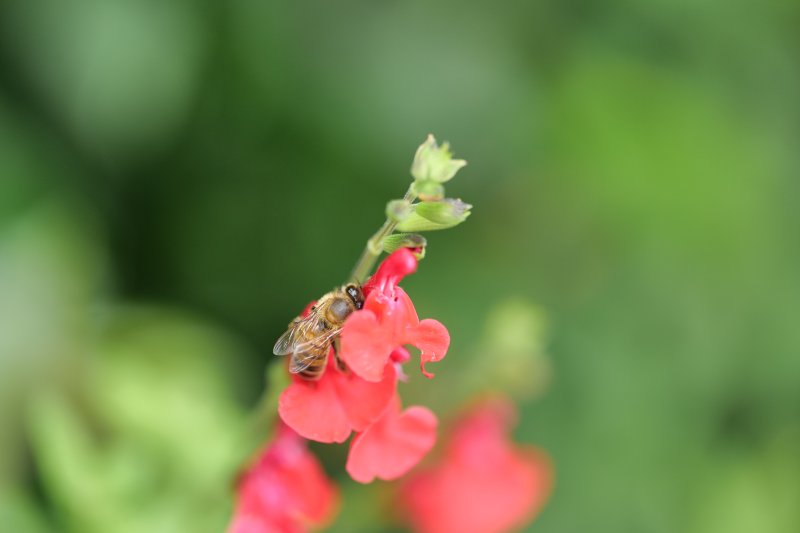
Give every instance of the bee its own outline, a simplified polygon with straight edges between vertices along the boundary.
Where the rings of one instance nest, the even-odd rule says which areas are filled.
[[[353,312],[362,308],[365,299],[361,288],[358,284],[348,284],[334,290],[321,297],[306,316],[297,317],[289,325],[287,330],[277,341],[272,351],[277,356],[291,355],[289,369],[291,373],[297,374],[308,380],[318,380],[324,371],[331,347],[341,330],[347,317]]]

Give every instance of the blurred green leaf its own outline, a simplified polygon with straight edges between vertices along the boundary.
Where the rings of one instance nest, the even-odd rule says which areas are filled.
[[[106,270],[105,258],[88,223],[88,212],[78,215],[79,209],[66,202],[43,202],[19,213],[17,217],[0,226],[0,357],[0,423],[5,429],[0,435],[0,488],[9,480],[22,475],[24,463],[16,458],[22,448],[21,418],[31,391],[47,384],[68,384],[79,372],[78,359],[92,345],[88,334],[91,328],[88,310],[104,279]]]
[[[54,0],[34,0],[5,6],[4,19],[18,31],[6,33],[16,60],[22,67],[22,73],[86,149],[103,158],[115,158],[153,150],[172,136],[188,112],[198,78],[204,41],[200,14],[188,1],[163,4],[127,0],[109,3],[101,0],[78,0],[68,7]]]
[[[484,335],[478,347],[479,354],[472,372],[476,380],[475,386],[503,392],[518,399],[528,399],[541,395],[550,384],[552,371],[550,359],[546,351],[548,328],[547,318],[543,310],[529,302],[519,299],[509,299],[498,303],[490,309],[484,330]]]
[[[34,500],[30,497],[20,493],[4,491],[0,488],[0,521],[5,531],[17,533],[45,533],[53,530],[48,524],[43,510],[34,504]]]
[[[37,463],[44,476],[45,487],[72,531],[219,531],[228,518],[233,479],[245,459],[241,441],[248,420],[234,394],[235,380],[228,363],[242,350],[232,340],[201,323],[175,313],[146,308],[114,309],[106,316],[107,324],[96,354],[89,361],[88,380],[81,403],[89,409],[78,409],[79,402],[54,392],[40,393],[31,413],[31,429]]]
[[[768,533],[782,533],[793,530],[795,525],[800,523],[800,508],[796,505],[800,496],[800,460],[797,453],[800,434],[796,429],[791,432],[785,432],[774,438],[764,450],[756,453],[729,453],[711,458],[703,473],[700,495],[696,501],[695,517],[691,533],[745,533],[753,531]]]

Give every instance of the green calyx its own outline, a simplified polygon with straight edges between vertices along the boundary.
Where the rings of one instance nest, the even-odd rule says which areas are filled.
[[[412,183],[412,190],[419,199],[423,201],[434,201],[443,200],[445,193],[445,187],[440,183],[433,180],[420,180]]]
[[[470,215],[472,206],[458,199],[445,199],[438,201],[424,201],[414,205],[413,210],[404,220],[396,226],[399,231],[408,232],[431,231],[451,228],[465,221]]]
[[[400,248],[409,248],[415,250],[418,259],[424,258],[424,253],[427,242],[425,238],[419,234],[409,233],[399,233],[388,236],[384,239],[383,246],[384,251],[388,254],[390,254]]]

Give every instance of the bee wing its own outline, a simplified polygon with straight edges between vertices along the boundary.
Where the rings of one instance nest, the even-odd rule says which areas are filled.
[[[330,348],[331,341],[340,333],[341,328],[334,328],[312,339],[296,344],[291,360],[289,369],[291,373],[299,373],[305,370],[321,357],[327,356],[327,353]]]
[[[285,331],[276,342],[273,349],[273,354],[279,356],[287,355],[293,352],[297,337],[294,322],[286,332]]]
[[[294,374],[301,373],[312,365],[317,359],[317,355],[313,352],[295,352],[290,362],[289,371]]]
[[[317,315],[311,314],[304,317],[299,317],[293,320],[290,324],[287,330],[278,340],[272,349],[274,354],[280,356],[291,354],[297,351],[298,345],[313,337],[314,331],[319,329],[321,320]]]

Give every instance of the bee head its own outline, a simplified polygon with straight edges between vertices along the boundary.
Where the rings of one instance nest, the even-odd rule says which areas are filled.
[[[358,310],[362,309],[364,298],[363,293],[360,286],[355,284],[349,284],[345,287],[345,291],[352,301],[355,306]]]

